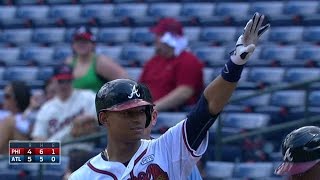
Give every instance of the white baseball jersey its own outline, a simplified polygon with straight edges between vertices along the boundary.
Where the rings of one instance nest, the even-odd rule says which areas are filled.
[[[87,179],[94,180],[108,179],[113,180],[165,180],[169,179],[172,180],[186,180],[190,174],[192,169],[205,151],[208,143],[208,134],[197,150],[191,149],[187,141],[185,120],[179,123],[175,126],[171,128],[165,133],[157,139],[149,140],[141,140],[141,145],[126,167],[121,163],[117,162],[107,161],[102,158],[102,154],[97,155],[91,159],[85,164],[71,175],[69,179],[72,180],[83,180]]]
[[[73,119],[77,116],[81,114],[87,114],[96,117],[96,113],[94,103],[95,105],[95,95],[93,92],[86,90],[73,90],[72,94],[66,101],[62,101],[57,97],[54,98],[45,103],[41,108],[37,116],[34,128],[32,133],[32,137],[37,137],[46,138],[49,140],[61,140],[70,134]]]

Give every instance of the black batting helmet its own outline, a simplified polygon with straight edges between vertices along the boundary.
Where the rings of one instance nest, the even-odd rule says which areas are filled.
[[[147,87],[141,84],[129,79],[118,79],[105,83],[96,94],[95,102],[96,110],[98,118],[99,125],[101,125],[99,118],[99,113],[102,111],[122,111],[124,110],[142,106],[146,106],[146,115],[147,119],[146,123],[146,127],[148,126],[151,120],[151,113],[154,105],[152,101],[152,97]]]
[[[307,126],[300,128],[293,131],[287,135],[282,144],[282,153],[284,162],[276,169],[275,173],[281,175],[292,175],[301,173],[305,172],[311,168],[319,162],[320,162],[320,128],[315,126]]]

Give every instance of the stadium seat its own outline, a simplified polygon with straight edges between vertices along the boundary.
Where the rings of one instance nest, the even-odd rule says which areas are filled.
[[[148,10],[148,15],[155,17],[178,17],[180,15],[181,5],[180,3],[151,3]]]
[[[295,54],[296,50],[294,46],[278,46],[273,45],[269,46],[262,46],[261,58],[262,59],[270,61],[278,61],[281,63],[288,63],[293,61],[295,57]]]
[[[221,161],[230,162],[240,161],[242,158],[242,150],[239,146],[235,145],[227,145],[227,144],[222,146]],[[216,148],[213,144],[215,143],[210,142],[210,144],[204,156],[205,156],[206,160],[211,161],[215,161],[216,159],[215,154]],[[215,180],[220,178],[213,178]],[[228,178],[222,178],[223,180]],[[213,133],[210,133],[210,137],[212,134]],[[214,140],[214,138],[210,138],[213,140]]]
[[[49,79],[53,76],[53,68],[48,66],[49,67],[43,67],[39,69],[37,77],[38,80],[43,80],[45,81]]]
[[[26,23],[22,20],[16,17],[16,13],[17,9],[15,6],[0,6],[0,24],[2,28],[14,28],[23,27],[25,24]]]
[[[215,69],[211,68],[204,68],[203,71],[203,77],[205,86],[209,85],[209,83],[214,79],[214,75],[213,77]]]
[[[284,82],[295,83],[310,80],[312,80],[320,77],[320,69],[316,68],[289,68],[286,72],[284,78]]]
[[[300,106],[304,106],[305,104],[305,100],[306,92],[302,90],[281,90],[283,91],[278,91],[271,94],[271,102],[270,100],[271,105],[289,107]]]
[[[154,42],[155,38],[154,34],[150,32],[149,28],[143,27],[139,27],[141,28],[133,28],[131,31],[131,42],[147,44],[152,44]]]
[[[35,80],[37,79],[38,69],[37,67],[9,67],[4,71],[3,78],[5,80],[21,80],[26,81]]]
[[[2,36],[1,39],[3,42],[10,43],[17,45],[20,45],[30,43],[32,35],[32,30],[30,29],[5,29],[1,35]]]
[[[256,107],[254,106],[264,106],[269,105],[270,98],[270,94],[264,94],[262,95],[257,96],[247,99],[245,99],[239,102],[235,102],[235,104],[239,104],[244,105]],[[232,96],[232,100],[233,100],[248,96],[256,93],[258,91],[250,90],[236,90]]]
[[[122,54],[122,59],[126,61],[129,65],[133,63],[133,64],[137,63],[141,66],[154,55],[154,48],[152,47],[141,46],[135,45],[127,45],[123,47]]]
[[[184,30],[184,34],[187,38],[189,43],[195,42],[199,41],[200,33],[201,29],[198,27],[185,27]]]
[[[258,12],[266,15],[271,17],[275,17],[281,15],[283,12],[284,3],[279,1],[275,1],[271,3],[269,2],[256,2],[252,3],[249,10],[249,14],[255,14],[253,13]]]
[[[237,17],[244,17],[248,15],[249,5],[249,4],[250,3],[229,2],[231,3],[219,3],[216,5],[215,14],[215,15],[220,16]]]
[[[38,28],[33,31],[33,41],[37,43],[45,43],[43,44],[50,43],[56,43],[63,42],[65,38],[65,29],[63,28]]]
[[[84,6],[83,7],[82,12],[82,16],[86,18],[109,18],[113,16],[114,6],[113,4],[89,4]]]
[[[5,48],[0,48],[0,62],[5,64],[6,65],[18,65],[19,63],[20,49],[18,48],[7,48],[3,47]]]
[[[242,163],[236,164],[234,171],[234,175],[235,177],[246,178],[266,178],[270,177],[273,173],[273,164],[270,162],[257,162],[253,163]]]
[[[142,72],[142,68],[132,67],[127,67],[129,68],[125,68],[125,70],[128,74],[129,78],[134,80],[137,81],[138,81]]]
[[[206,66],[213,66],[222,65],[226,63],[227,61],[225,58],[225,51],[226,51],[224,47],[218,47],[208,46],[206,47],[199,47],[193,50],[198,58],[206,64]]]
[[[285,71],[285,69],[280,67],[281,68],[272,68],[264,67],[260,67],[258,68],[251,68],[248,75],[248,81],[250,81],[260,83],[274,84],[281,83],[283,79]]]
[[[284,8],[284,12],[285,14],[300,15],[312,15],[316,13],[318,9],[319,2],[315,1],[289,1],[285,4]]]
[[[86,4],[99,3],[103,3],[106,1],[104,0],[77,0],[80,2],[78,3]]]
[[[73,54],[72,49],[70,46],[71,45],[58,45],[54,47],[54,51],[53,58],[54,61],[60,61],[60,62],[64,61],[67,57],[72,55]]]
[[[34,5],[30,6],[22,6],[18,7],[17,12],[17,14],[16,14],[18,18],[34,20],[39,19],[46,19],[48,15],[49,10],[49,6],[44,5],[38,6],[40,5]]]
[[[111,28],[103,28],[99,29],[97,38],[98,42],[100,42],[110,44],[115,44],[119,43],[128,42],[129,40],[130,32],[130,28],[120,27],[115,27]]]
[[[231,162],[227,162],[209,161],[206,163],[206,167],[207,177],[210,178],[228,178],[232,177],[233,171],[235,164]]]
[[[5,21],[11,20],[11,19],[15,18],[17,9],[15,6],[0,6],[0,22]]]
[[[218,43],[218,44],[222,43],[233,42],[234,40],[235,35],[236,31],[236,28],[232,27],[204,27],[206,28],[202,28],[202,30],[200,33],[200,40],[202,41],[206,41],[214,43]]]
[[[270,120],[270,116],[266,114],[256,113],[226,113],[228,114],[223,114],[221,118],[222,118],[222,122],[224,127],[228,127],[240,129],[245,129],[249,130],[252,129],[261,128],[267,126]]]
[[[73,1],[67,0],[46,0],[46,3],[54,5],[63,4],[69,4]]]
[[[185,3],[182,5],[181,14],[182,16],[191,17],[209,17],[213,15],[213,11],[215,7],[216,6],[212,3]]]
[[[320,105],[320,91],[318,90],[316,91],[314,91],[310,92],[308,99],[308,103],[309,102],[311,106],[315,106],[319,107]]]
[[[119,3],[121,4],[116,4],[114,8],[114,16],[119,17],[134,17],[132,18],[138,17],[142,17],[146,16],[148,5],[144,3],[135,3],[134,6],[131,4],[123,3]]]
[[[303,40],[309,42],[317,43],[320,42],[320,26],[311,26],[309,27],[304,27]]]
[[[160,112],[158,115],[157,123],[156,124],[153,128],[153,131],[157,131],[161,129],[167,129],[174,126],[175,125],[186,118],[186,113],[178,112]]]
[[[278,43],[288,43],[290,44],[298,42],[302,40],[303,27],[275,27],[270,31],[269,40]]]
[[[41,1],[37,0],[14,0],[14,3],[17,5],[24,5],[22,6],[27,5],[33,5],[40,4]]]
[[[303,46],[298,46],[297,49],[296,55],[296,59],[303,60],[305,63],[305,61],[309,61],[320,62],[319,60],[320,58],[320,53],[319,48],[318,46],[308,45],[301,45]]]
[[[40,64],[41,65],[53,65],[57,63],[54,61],[53,60],[54,49],[50,47],[40,47],[32,46],[30,47],[26,47],[21,50],[21,59],[24,60],[30,61],[34,61]]]
[[[81,15],[81,10],[82,10],[80,5],[55,5],[50,8],[49,15],[50,17],[58,19],[62,19],[66,20],[73,19],[79,19]]]
[[[96,52],[98,54],[102,54],[108,57],[109,57],[115,61],[119,61],[121,57],[122,47],[123,46],[105,46],[99,45],[98,47],[97,45]]]

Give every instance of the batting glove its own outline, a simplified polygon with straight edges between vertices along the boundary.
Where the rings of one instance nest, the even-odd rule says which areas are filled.
[[[236,48],[232,53],[231,58],[232,62],[238,65],[242,65],[246,63],[252,53],[253,53],[257,43],[260,36],[270,28],[270,24],[268,24],[264,26],[262,26],[263,21],[265,16],[258,13],[255,13],[252,19],[249,20],[244,29],[244,30],[243,34],[239,37],[236,44]]]

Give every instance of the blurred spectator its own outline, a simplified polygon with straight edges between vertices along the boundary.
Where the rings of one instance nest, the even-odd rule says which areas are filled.
[[[111,59],[103,55],[99,55],[95,54],[95,36],[88,27],[82,26],[76,30],[73,36],[72,49],[73,47],[74,56],[66,58],[66,63],[73,66],[73,72],[74,78],[73,84],[74,88],[83,89],[89,89],[95,92],[106,82],[112,80],[120,78],[127,78],[127,74],[123,68],[117,64]]]
[[[183,28],[181,23],[171,18],[164,18],[154,27],[150,29],[156,36],[156,40],[155,45],[156,49],[156,53],[144,66],[142,74],[139,81],[146,84],[150,89],[155,101],[157,111],[176,110],[182,107],[186,107],[194,105],[199,97],[204,87],[203,80],[203,64],[199,61],[197,57],[187,50],[188,43],[186,38],[183,33]]]
[[[54,78],[57,82],[57,93],[55,97],[45,103],[40,109],[38,113],[32,134],[33,140],[57,140],[61,141],[71,137],[77,137],[91,133],[95,131],[96,126],[96,122],[95,107],[91,105],[94,104],[95,94],[88,90],[75,90],[72,86],[73,75],[72,74],[72,67],[65,65],[63,65],[56,68],[54,72]],[[93,146],[86,144],[79,144],[79,146],[89,148]],[[64,147],[63,150],[68,153],[68,148]],[[70,146],[70,148],[75,146]]]
[[[13,81],[6,86],[4,90],[4,109],[8,110],[10,114],[4,120],[0,121],[0,130],[1,134],[0,139],[0,154],[8,153],[8,148],[9,140],[28,140],[30,136],[30,131],[31,123],[25,116],[24,112],[29,105],[31,94],[31,92],[29,88],[24,82],[20,81]]]
[[[43,90],[37,90],[33,92],[31,97],[29,106],[28,107],[25,111],[25,115],[28,120],[31,121],[31,126],[32,124],[31,131],[33,128],[34,122],[36,121],[36,117],[38,112],[39,111],[41,106],[47,101],[53,98],[56,94],[57,84],[56,80],[52,79],[51,79],[47,81],[46,82]]]

